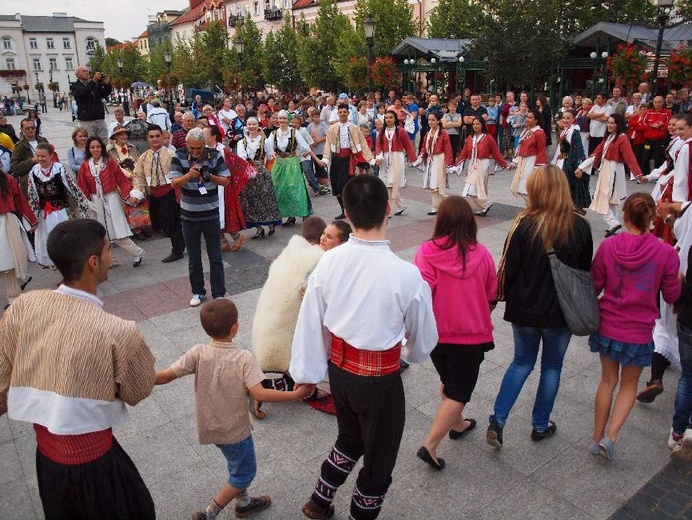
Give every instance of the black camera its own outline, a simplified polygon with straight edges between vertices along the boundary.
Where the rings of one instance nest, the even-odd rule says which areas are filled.
[[[202,163],[199,168],[202,180],[205,182],[210,182],[211,180],[211,170],[210,166],[206,163]]]

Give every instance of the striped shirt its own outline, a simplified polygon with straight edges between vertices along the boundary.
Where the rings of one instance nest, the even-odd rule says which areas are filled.
[[[196,221],[219,220],[219,208],[218,185],[211,181],[203,183],[206,193],[200,193],[200,181],[188,181],[182,188],[181,207],[181,220]],[[188,173],[193,164],[207,164],[211,174],[222,177],[229,177],[230,173],[222,154],[216,150],[205,147],[201,160],[197,160],[190,156],[186,148],[182,148],[176,151],[172,159],[168,175],[169,179],[179,178]]]

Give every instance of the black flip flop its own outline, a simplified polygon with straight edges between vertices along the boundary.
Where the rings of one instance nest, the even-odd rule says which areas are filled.
[[[446,464],[443,458],[438,457],[438,463],[434,460],[426,448],[422,446],[417,453],[418,458],[425,462],[429,465],[436,470],[442,470]]]
[[[467,418],[464,420],[469,422],[469,426],[462,431],[458,431],[450,428],[449,434],[449,438],[453,440],[457,440],[465,436],[469,432],[473,430],[476,426],[476,420],[471,418]]]

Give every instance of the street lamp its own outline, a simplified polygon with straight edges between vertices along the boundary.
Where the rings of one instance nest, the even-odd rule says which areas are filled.
[[[240,88],[241,93],[242,91],[242,87],[241,80],[240,76],[243,70],[243,57],[244,47],[245,43],[242,37],[238,36],[234,41],[234,46],[237,54],[239,67],[238,81]]]
[[[658,10],[658,15],[657,19],[659,26],[658,34],[655,52],[655,56],[652,81],[655,88],[658,78],[658,71],[661,51],[664,29],[669,16],[669,11],[674,7],[674,0],[649,0],[651,4],[655,6]],[[654,89],[652,89],[652,93],[655,94]]]
[[[369,90],[372,91],[372,67],[374,60],[373,48],[377,22],[370,13],[363,23],[366,42],[368,49],[368,82]]]
[[[590,57],[594,63],[594,70],[593,75],[595,76],[599,67],[599,54],[594,51],[590,53]],[[592,99],[596,94],[596,83],[604,83],[604,78],[602,77],[597,80],[597,82],[592,79],[592,94],[591,92]],[[608,51],[603,51],[600,55],[604,65],[609,55]],[[608,90],[606,82],[605,88],[606,92]],[[605,67],[603,67],[603,71],[605,71]]]
[[[465,75],[466,77],[464,62],[465,64],[465,60],[464,56],[459,56],[458,59],[458,67],[460,71],[459,77],[460,75],[461,77],[461,83],[460,81],[461,88],[458,92],[462,92],[462,96],[463,98],[463,93],[465,89]]]
[[[166,64],[167,70],[167,75],[166,90],[169,113],[173,115],[173,101],[172,88],[170,84],[170,80],[172,60],[172,52],[167,48],[164,52],[163,57]]]

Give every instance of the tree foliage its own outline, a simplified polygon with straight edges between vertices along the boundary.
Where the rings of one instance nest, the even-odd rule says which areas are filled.
[[[356,0],[355,9],[356,32],[365,44],[363,21],[371,14],[377,23],[373,48],[375,57],[388,55],[399,43],[407,37],[417,33],[412,17],[412,8],[407,0]]]
[[[112,51],[105,56],[98,67],[90,61],[90,65],[92,72],[101,70],[111,77],[114,86],[127,88],[133,82],[147,80],[149,75],[149,60],[140,54],[136,44],[132,43],[123,46]],[[122,58],[123,64],[122,74],[118,65],[118,59]],[[95,52],[94,57],[98,54]]]
[[[236,26],[235,37],[240,37],[244,40],[243,66],[240,76],[240,83],[243,88],[248,88],[254,91],[264,89],[265,83],[263,66],[264,60],[264,47],[262,41],[262,35],[251,17],[247,16],[243,23]]]
[[[108,37],[105,38],[105,43],[107,48],[113,46],[113,45],[117,45],[121,43],[120,41],[114,38]]]
[[[281,28],[277,31],[270,31],[266,38],[264,46],[264,77],[268,83],[285,92],[293,92],[304,86],[298,67],[298,38],[291,25],[290,15],[287,14]]]
[[[338,74],[335,68],[335,61],[339,53],[339,43],[343,34],[351,29],[348,19],[344,14],[340,13],[335,0],[326,0],[321,2],[315,21],[310,27],[307,35],[301,35],[300,30],[298,40],[299,46],[298,63],[301,74],[307,84],[311,86],[316,86],[328,91],[337,91],[343,83],[343,77]]]
[[[478,25],[478,20],[482,19],[483,11],[483,5],[477,0],[440,0],[439,4],[431,11],[428,23],[428,35],[432,38],[450,38],[455,39],[474,38],[477,33],[480,29]]]

